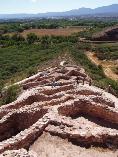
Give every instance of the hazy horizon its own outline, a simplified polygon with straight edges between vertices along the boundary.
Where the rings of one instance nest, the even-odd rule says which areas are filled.
[[[83,0],[85,1],[79,0],[81,1],[73,0],[74,1],[70,0],[19,0],[6,0],[2,1],[0,0],[0,14],[19,14],[23,13],[30,14],[42,13],[51,12],[57,12],[68,11],[73,9],[77,9],[82,7],[91,8],[93,9],[98,7],[111,5],[112,4],[118,4],[118,0]]]

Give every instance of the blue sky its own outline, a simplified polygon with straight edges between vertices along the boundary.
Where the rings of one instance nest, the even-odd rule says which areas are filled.
[[[86,7],[95,8],[100,6],[104,6],[112,4],[118,4],[118,0],[0,0],[0,14],[9,13],[9,14],[14,13],[32,13],[47,12],[60,11],[64,11],[68,10],[75,9],[82,7]]]

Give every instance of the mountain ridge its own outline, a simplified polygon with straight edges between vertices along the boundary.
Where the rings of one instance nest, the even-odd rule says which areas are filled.
[[[60,17],[78,16],[84,16],[88,15],[93,16],[97,15],[101,16],[105,15],[105,16],[109,15],[110,16],[114,15],[118,16],[118,4],[111,4],[113,5],[99,7],[94,9],[82,7],[83,8],[68,10],[70,11],[58,12],[52,12],[40,13],[34,14],[26,13],[10,14],[0,14],[0,19],[12,19],[17,18],[15,19],[20,18],[45,18]]]

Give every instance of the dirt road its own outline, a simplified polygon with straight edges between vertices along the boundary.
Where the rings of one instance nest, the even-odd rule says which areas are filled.
[[[87,52],[86,54],[89,59],[95,64],[98,65],[102,65],[105,75],[110,78],[116,81],[118,81],[118,75],[113,72],[112,68],[118,66],[118,63],[111,61],[104,61],[100,60],[95,56],[93,52]]]

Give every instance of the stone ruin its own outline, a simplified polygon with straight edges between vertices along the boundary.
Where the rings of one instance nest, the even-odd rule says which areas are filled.
[[[108,93],[103,90],[89,84],[90,79],[85,73],[84,69],[77,66],[71,66],[67,65],[69,66],[63,67],[49,68],[33,76],[22,81],[17,83],[21,86],[23,90],[17,99],[17,100],[0,108],[0,157],[6,156],[7,157],[25,156],[30,157],[37,157],[37,153],[28,151],[30,147],[45,131],[54,136],[58,136],[64,139],[67,139],[73,143],[78,145],[79,144],[83,146],[88,147],[92,145],[96,146],[107,147],[118,147],[118,99],[114,96]],[[76,83],[76,79],[78,76],[79,82],[78,86]]]

